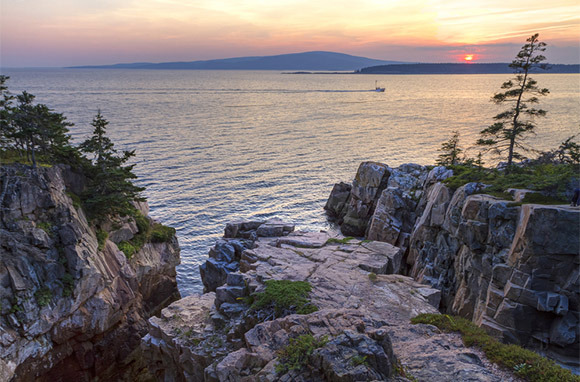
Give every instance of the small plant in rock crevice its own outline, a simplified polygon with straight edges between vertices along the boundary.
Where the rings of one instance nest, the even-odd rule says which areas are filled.
[[[326,241],[325,245],[332,244],[346,244],[350,241],[356,239],[353,237],[347,236],[349,237],[341,238],[343,239],[334,238],[330,238]]]
[[[37,290],[34,295],[38,305],[41,307],[47,306],[50,302],[52,299],[52,293],[50,289],[48,288],[43,288],[38,290]]]
[[[368,363],[367,360],[367,356],[362,356],[364,355],[357,354],[350,359],[351,364],[356,367],[356,366],[365,365]]]
[[[317,339],[311,334],[300,335],[298,338],[291,338],[288,345],[280,350],[278,354],[279,358],[279,362],[276,366],[276,372],[280,375],[292,370],[300,370],[308,364],[308,360],[311,354],[317,349],[325,346],[328,342],[328,336],[323,336]]]
[[[96,233],[98,245],[98,251],[102,251],[104,248],[105,243],[108,237],[108,233],[106,231],[99,229],[98,229]]]

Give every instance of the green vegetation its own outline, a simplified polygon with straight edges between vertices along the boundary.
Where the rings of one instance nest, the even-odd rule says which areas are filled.
[[[136,252],[138,251],[134,246],[134,245],[127,241],[121,241],[121,242],[117,244],[118,248],[124,253],[127,259],[131,259]]]
[[[48,288],[43,288],[38,290],[37,290],[34,295],[37,302],[40,307],[43,307],[48,305],[52,299],[52,293],[50,289]]]
[[[97,239],[98,243],[98,251],[102,251],[104,248],[105,243],[108,237],[108,232],[104,231],[105,230],[98,229],[96,232]]]
[[[502,344],[487,334],[483,329],[478,327],[470,321],[464,318],[438,314],[421,314],[411,320],[414,325],[420,323],[434,325],[447,332],[456,331],[461,333],[465,346],[475,346],[483,350],[489,360],[512,370],[519,376],[534,382],[580,382],[580,376],[573,375],[570,371],[558,366],[555,362],[541,356],[530,350],[524,349],[519,346]]]
[[[367,356],[363,356],[359,354],[357,354],[350,359],[351,364],[356,367],[357,366],[362,365],[366,365],[367,363]]]
[[[496,169],[491,169],[475,167],[468,165],[459,165],[450,167],[455,174],[444,182],[451,188],[457,188],[469,182],[476,182],[491,186],[485,188],[482,192],[489,194],[499,193],[503,197],[507,196],[504,193],[507,188],[521,188],[537,191],[554,201],[561,201],[561,203],[566,201],[564,194],[572,181],[577,178],[580,171],[580,165],[576,164],[560,163],[550,163],[546,164],[531,163],[525,166],[513,166],[509,173]],[[531,194],[527,194],[528,198],[540,198]]]
[[[142,249],[143,246],[150,240],[151,230],[149,220],[138,211],[134,210],[132,213],[132,216],[136,223],[138,230],[137,234],[133,237],[130,241],[131,246],[135,248],[135,253]]]
[[[48,222],[39,222],[35,225],[37,225],[37,227],[45,231],[49,236],[53,234],[53,227],[52,223]]]
[[[279,280],[266,280],[264,292],[256,293],[253,297],[254,301],[251,308],[255,310],[264,309],[273,309],[276,317],[280,317],[290,313],[307,314],[317,311],[319,309],[309,301],[308,296],[312,288],[308,282],[301,281]]]
[[[70,143],[70,137],[67,129],[71,125],[62,114],[54,112],[45,105],[41,104],[34,104],[35,97],[25,91],[21,94],[14,96],[7,90],[6,81],[10,78],[0,74],[0,150],[3,160],[12,161],[19,161],[30,163],[33,168],[37,167],[39,161],[48,164],[63,162],[72,164],[78,157],[78,152]]]
[[[82,204],[81,198],[76,194],[72,192],[66,192],[67,195],[71,198],[73,206],[76,210],[80,210],[78,209],[81,208]]]
[[[350,241],[356,239],[353,237],[347,236],[349,237],[342,238],[344,239],[330,238],[328,239],[325,244],[346,244]]]
[[[18,301],[13,303],[9,312],[10,313],[12,314],[23,311],[23,309],[19,302]]]
[[[395,370],[399,376],[400,376],[410,381],[414,382],[418,382],[418,379],[411,374],[407,369],[400,361],[398,358],[397,361],[395,365]]]
[[[155,243],[170,242],[175,235],[176,231],[174,228],[166,226],[157,223],[153,225],[151,233],[151,241]]]
[[[92,136],[81,144],[79,148],[81,152],[92,156],[92,165],[86,169],[90,179],[87,189],[83,195],[83,203],[90,216],[98,219],[110,215],[128,216],[135,210],[131,202],[136,200],[145,201],[139,194],[145,189],[132,184],[131,180],[137,177],[132,172],[134,165],[126,165],[127,161],[135,155],[134,151],[124,151],[119,155],[111,141],[106,135],[106,128],[108,124],[99,111],[91,123],[94,128]]]
[[[71,165],[75,171],[81,172],[87,179],[86,192],[79,196],[69,193],[76,209],[82,204],[90,219],[99,221],[109,215],[127,216],[135,210],[131,203],[136,200],[145,200],[139,195],[143,188],[135,186],[131,181],[136,178],[132,171],[134,165],[126,165],[134,155],[134,151],[125,151],[118,153],[110,139],[106,135],[107,122],[99,111],[93,120],[93,135],[77,147],[72,146],[68,128],[73,125],[62,114],[54,112],[45,105],[35,103],[35,97],[25,91],[19,95],[12,95],[5,84],[9,77],[0,74],[0,163],[21,163],[29,165],[34,169],[40,166],[48,166],[59,163]]]
[[[521,202],[511,203],[510,206],[518,206],[524,204],[533,204],[554,205],[558,205],[565,204],[568,202],[561,198],[556,198],[549,196],[544,195],[540,193],[527,193]]]
[[[481,138],[477,141],[478,145],[492,151],[499,156],[507,159],[507,171],[510,172],[514,159],[524,159],[522,152],[531,150],[524,144],[525,136],[534,132],[535,127],[534,118],[546,116],[546,111],[534,108],[533,105],[539,102],[538,96],[545,96],[549,94],[549,90],[545,88],[539,88],[536,81],[529,77],[530,70],[535,68],[546,69],[546,65],[540,63],[546,59],[539,53],[545,51],[546,43],[540,42],[537,33],[526,39],[527,43],[523,46],[510,66],[514,71],[516,76],[502,84],[503,92],[495,94],[492,99],[498,105],[508,104],[509,109],[496,115],[494,119],[498,121],[480,132]]]
[[[299,370],[308,364],[308,359],[313,352],[317,349],[325,346],[328,341],[326,336],[317,339],[311,334],[305,334],[307,335],[302,335],[297,338],[290,338],[289,345],[279,351],[279,362],[276,366],[276,373],[283,374],[291,370]]]
[[[464,151],[459,146],[459,135],[460,135],[458,131],[454,131],[452,137],[446,142],[442,144],[439,151],[443,152],[439,155],[437,162],[436,160],[437,165],[445,166],[456,165],[460,163],[460,154]]]
[[[369,273],[368,277],[370,281],[374,283],[375,282],[377,281],[377,277],[376,273],[372,272],[370,273]]]
[[[63,284],[63,295],[64,297],[68,297],[72,296],[74,289],[74,278],[70,273],[66,272],[63,276],[61,280]]]
[[[155,223],[152,228],[148,220],[140,211],[134,210],[132,213],[132,217],[135,221],[138,229],[137,235],[136,233],[131,240],[120,242],[117,246],[125,255],[129,260],[136,253],[140,251],[146,243],[150,241],[155,243],[170,242],[175,234],[175,229],[171,227],[168,227],[158,223]]]

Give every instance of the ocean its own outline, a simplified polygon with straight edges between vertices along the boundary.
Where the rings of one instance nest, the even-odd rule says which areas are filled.
[[[344,74],[285,74],[275,71],[206,71],[55,69],[2,69],[2,73],[11,77],[7,85],[14,94],[25,90],[37,96],[36,101],[64,114],[74,125],[70,132],[76,143],[90,135],[92,119],[99,109],[109,122],[108,132],[118,149],[136,149],[137,184],[145,186],[152,217],[177,229],[182,262],[178,269],[178,284],[183,297],[203,290],[198,268],[205,260],[209,249],[222,234],[226,223],[234,220],[279,218],[296,223],[296,229],[310,230],[331,229],[322,209],[334,183],[352,180],[361,161],[373,160],[395,166],[406,163],[434,164],[441,144],[456,130],[460,132],[462,147],[472,147],[480,130],[493,123],[493,116],[505,108],[491,103],[491,97],[511,75],[366,75]],[[540,86],[550,89],[550,95],[540,100],[539,106],[548,111],[547,117],[538,120],[537,135],[529,139],[529,144],[540,150],[555,148],[567,137],[580,132],[580,76],[576,74],[539,74],[533,76]],[[386,89],[385,93],[374,92],[375,80]],[[478,149],[468,149],[468,154],[475,156]]]

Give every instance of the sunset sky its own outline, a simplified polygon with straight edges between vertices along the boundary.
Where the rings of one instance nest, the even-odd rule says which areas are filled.
[[[1,67],[60,66],[130,62],[153,62],[186,61],[245,56],[279,54],[318,50],[334,51],[380,59],[422,62],[461,62],[470,54],[473,62],[509,62],[530,35],[539,31],[541,39],[549,44],[546,53],[549,63],[578,63],[580,59],[580,2],[575,0],[282,0],[1,0],[1,52],[0,63]]]

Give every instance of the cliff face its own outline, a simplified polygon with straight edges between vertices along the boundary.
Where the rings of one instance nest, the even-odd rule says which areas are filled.
[[[385,180],[387,185],[375,199],[376,208],[370,212],[365,233],[368,239],[385,241],[403,248],[405,256],[401,272],[407,273],[420,282],[430,285],[442,291],[441,310],[469,318],[502,340],[538,349],[561,362],[578,367],[579,339],[580,278],[578,274],[580,246],[580,209],[566,206],[523,205],[478,193],[480,185],[472,183],[453,191],[440,182],[450,176],[452,172],[440,166],[430,171],[413,165],[405,165],[398,168],[379,171],[376,176],[389,172],[391,176]],[[360,209],[355,190],[361,187],[360,182],[353,182],[352,191],[346,196],[344,184],[339,198],[334,188],[326,209],[340,220]],[[358,173],[365,174],[377,164],[362,163]],[[347,225],[345,232],[351,232],[351,227]]]
[[[95,230],[89,223],[82,209],[73,199],[83,188],[83,177],[66,167],[38,168],[35,172],[25,166],[14,165],[1,167],[0,183],[0,380],[87,381],[98,377],[104,380],[136,380],[142,365],[138,355],[140,339],[146,330],[146,319],[178,296],[175,279],[175,267],[179,262],[179,248],[175,237],[164,243],[147,243],[129,259],[118,249],[118,243],[132,239],[140,231],[134,220],[127,218],[108,222],[99,234],[108,233],[108,238],[101,237],[101,246]],[[147,215],[147,206],[143,204],[138,207]]]

